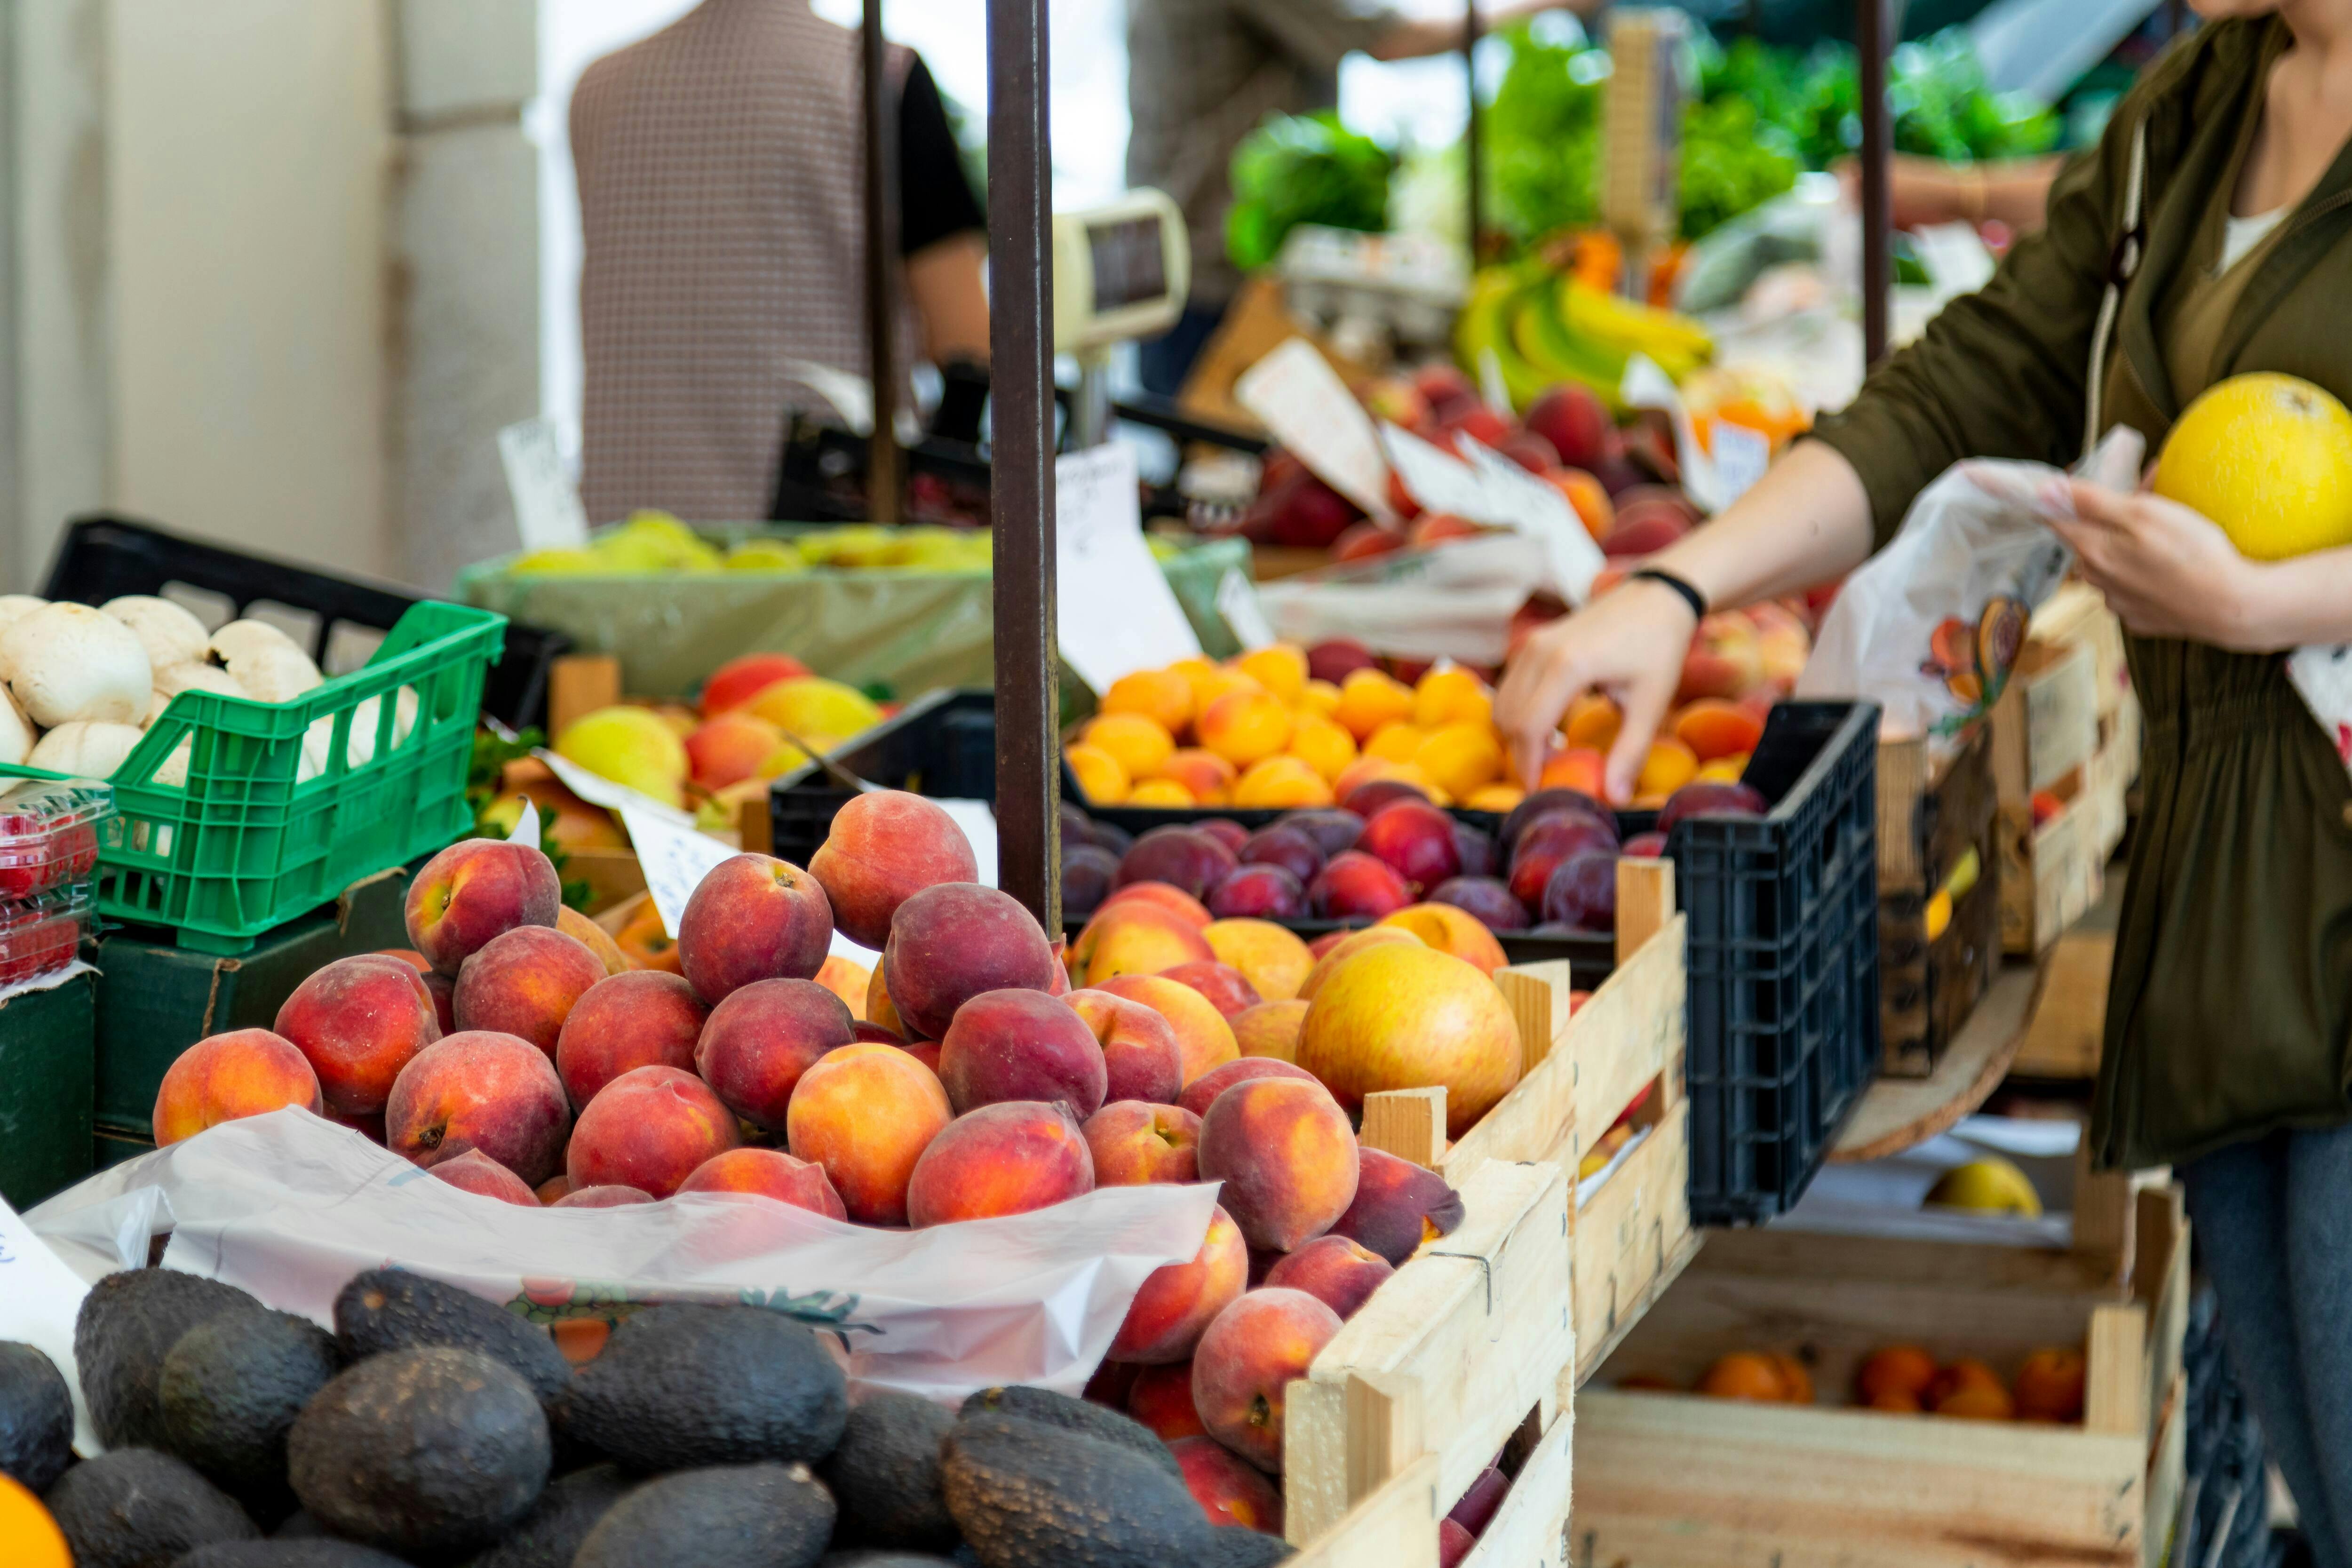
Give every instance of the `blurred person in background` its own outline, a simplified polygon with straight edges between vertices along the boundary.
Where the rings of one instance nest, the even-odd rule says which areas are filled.
[[[767,519],[789,413],[830,408],[786,363],[803,359],[864,378],[871,366],[866,327],[860,35],[814,16],[807,0],[705,0],[671,26],[591,65],[578,81],[569,117],[584,240],[580,295],[584,374],[582,498],[592,524],[656,507],[700,522]],[[891,45],[887,70],[898,99],[901,367],[920,354],[938,365],[988,358],[985,215],[968,181],[937,85],[913,51]]]
[[[1192,253],[1192,298],[1180,321],[1165,336],[1140,345],[1140,371],[1147,390],[1174,395],[1240,287],[1240,276],[1225,258],[1224,223],[1232,201],[1227,171],[1238,144],[1270,115],[1310,112],[1337,105],[1339,64],[1352,51],[1387,61],[1432,56],[1460,48],[1465,31],[1462,13],[1425,19],[1408,18],[1370,0],[1128,0],[1131,132],[1128,157],[1128,184],[1167,193],[1185,214]],[[1547,10],[1564,8],[1590,16],[1602,0],[1508,0],[1482,9],[1486,27],[1507,26]]]

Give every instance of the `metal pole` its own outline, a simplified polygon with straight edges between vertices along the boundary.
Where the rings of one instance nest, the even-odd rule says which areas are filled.
[[[1465,135],[1468,237],[1471,264],[1475,268],[1481,254],[1481,244],[1485,232],[1483,183],[1482,110],[1479,98],[1475,59],[1476,48],[1483,32],[1478,0],[1466,0],[1462,51],[1467,90],[1467,121]]]
[[[873,522],[892,523],[900,520],[904,458],[897,440],[896,308],[892,284],[898,228],[897,207],[898,142],[896,104],[888,85],[881,0],[864,0],[862,38],[866,242],[866,300],[874,420],[868,463],[868,514]]]
[[[1055,477],[1053,452],[1054,388],[1051,164],[1047,0],[988,0],[990,300],[992,378],[994,674],[996,700],[999,886],[1035,914],[1050,937],[1059,934]]]
[[[1866,366],[1876,367],[1889,349],[1892,278],[1892,126],[1887,100],[1887,63],[1892,41],[1888,0],[1858,0],[1856,39],[1859,60],[1859,104],[1862,124],[1860,156],[1863,312]]]

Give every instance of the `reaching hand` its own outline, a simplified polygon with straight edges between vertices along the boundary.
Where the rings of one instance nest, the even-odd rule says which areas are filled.
[[[2189,507],[2146,492],[2127,494],[2085,481],[2070,479],[2059,487],[2075,517],[2049,522],[2076,552],[2080,569],[2129,630],[2145,637],[2182,638],[2240,651],[2270,651],[2284,647],[2253,611],[2258,579],[2266,568],[2243,557],[2219,526]]]
[[[1606,768],[1607,791],[1612,802],[1629,802],[1654,732],[1672,703],[1696,624],[1689,605],[1672,588],[1639,579],[1624,583],[1574,615],[1533,632],[1511,663],[1496,696],[1496,720],[1511,744],[1517,771],[1528,788],[1536,787],[1545,757],[1559,742],[1557,724],[1575,697],[1596,688],[1617,700],[1623,720]]]

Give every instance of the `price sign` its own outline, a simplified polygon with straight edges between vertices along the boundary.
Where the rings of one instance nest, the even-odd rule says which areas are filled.
[[[91,1456],[100,1451],[74,1370],[74,1329],[88,1287],[29,1227],[5,1200],[0,1200],[0,1340],[32,1343],[66,1373],[76,1415],[75,1447],[79,1453]]]
[[[1387,495],[1387,466],[1373,423],[1320,353],[1304,339],[1292,339],[1260,360],[1235,384],[1235,399],[1262,421],[1279,443],[1335,489],[1378,520],[1392,516]]]
[[[1254,584],[1237,568],[1229,568],[1220,581],[1215,599],[1220,615],[1245,650],[1254,650],[1273,645],[1277,639],[1261,605]]]
[[[588,526],[582,502],[561,453],[553,422],[542,417],[510,425],[499,432],[498,442],[513,504],[520,542],[526,551],[583,547],[588,542]]]
[[[1142,534],[1136,460],[1132,448],[1116,441],[1061,457],[1056,460],[1057,632],[1061,655],[1093,690],[1099,694],[1120,676],[1201,654],[1200,643]]]
[[[628,805],[618,808],[666,932],[675,940],[688,902],[696,888],[713,868],[741,852],[708,836]]]

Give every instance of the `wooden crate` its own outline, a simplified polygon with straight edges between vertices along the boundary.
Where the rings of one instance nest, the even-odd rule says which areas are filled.
[[[1842,1397],[1861,1358],[1885,1344],[1918,1342],[1938,1356],[1981,1355],[2005,1373],[2032,1347],[2083,1343],[2088,1355],[2087,1415],[2080,1427],[1985,1423],[1838,1408],[1738,1404],[1664,1394],[1584,1390],[1575,1507],[1579,1562],[1636,1568],[2063,1568],[2151,1566],[2161,1559],[2179,1495],[2188,1239],[2177,1188],[2129,1191],[2127,1220],[2103,1226],[2078,1208],[2078,1251],[2071,1253],[1761,1230],[1721,1236],[1618,1352],[1604,1377],[1650,1372],[1687,1386],[1717,1355],[1739,1348],[1805,1354],[1825,1395]]]
[[[2005,952],[2027,957],[2041,952],[2099,900],[2104,868],[2122,828],[2119,789],[2111,813],[2089,800],[2103,725],[2097,649],[2090,640],[2054,643],[2034,638],[2028,641],[2007,689],[1992,711],[1993,768],[2000,811],[2001,941]],[[2058,814],[2037,825],[2033,803],[2037,797],[2060,802]]]
[[[1877,760],[1882,1073],[1897,1078],[1927,1078],[1972,1014],[1998,968],[2000,895],[1995,872],[1997,809],[1990,735],[1979,728],[1953,754],[1937,762],[1925,740],[1881,742]],[[1965,879],[1969,856],[1975,856],[1973,881],[1949,902],[1942,928],[1932,932],[1931,908],[1957,878]]]

